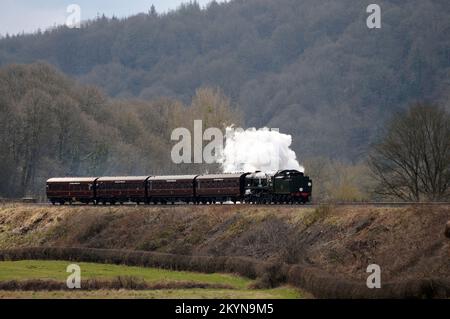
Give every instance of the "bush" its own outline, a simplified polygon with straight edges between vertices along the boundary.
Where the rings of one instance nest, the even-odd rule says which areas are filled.
[[[150,290],[173,289],[190,289],[194,288],[225,289],[234,289],[232,286],[223,284],[214,284],[194,282],[190,281],[178,282],[147,283],[142,279],[129,276],[120,276],[109,280],[89,279],[81,282],[81,290],[100,290],[104,289],[111,290]],[[22,281],[13,280],[0,282],[0,290],[9,291],[46,291],[69,290],[65,282],[63,282],[52,280],[28,280]]]

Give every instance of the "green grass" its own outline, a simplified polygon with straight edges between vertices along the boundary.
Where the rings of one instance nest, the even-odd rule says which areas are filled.
[[[236,289],[245,289],[253,280],[229,274],[205,274],[192,272],[174,271],[152,268],[134,267],[118,265],[62,261],[7,261],[5,262],[0,262],[0,281],[13,280],[43,279],[66,280],[69,274],[66,271],[67,266],[71,264],[76,264],[80,266],[82,279],[88,279],[92,278],[101,279],[111,279],[120,276],[129,276],[141,278],[150,283],[163,282],[174,282],[189,281],[213,284],[226,284],[231,286]]]

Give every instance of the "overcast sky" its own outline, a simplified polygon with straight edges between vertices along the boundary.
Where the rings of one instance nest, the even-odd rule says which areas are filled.
[[[99,14],[104,14],[109,17],[113,15],[119,17],[123,17],[142,12],[147,12],[152,4],[154,4],[158,12],[164,12],[177,7],[184,2],[189,2],[189,0],[67,0],[0,0],[0,34],[5,35],[6,33],[13,34],[22,32],[29,33],[35,31],[39,28],[44,30],[55,25],[64,24],[68,16],[67,9],[70,4],[78,4],[81,8],[81,19],[85,20],[96,17]],[[202,5],[208,4],[211,0],[196,0]]]

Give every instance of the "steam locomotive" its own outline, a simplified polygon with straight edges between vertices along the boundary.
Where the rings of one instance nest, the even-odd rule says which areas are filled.
[[[75,203],[113,205],[120,203],[132,202],[138,204],[173,204],[177,203],[208,204],[231,202],[235,203],[266,204],[303,204],[310,201],[312,190],[312,180],[303,173],[296,170],[283,170],[273,174],[266,174],[262,172],[231,174],[170,176],[138,176],[116,177],[52,178],[47,181],[46,191],[49,201],[54,205],[58,203],[62,205]]]

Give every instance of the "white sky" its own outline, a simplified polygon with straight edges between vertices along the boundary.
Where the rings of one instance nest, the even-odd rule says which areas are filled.
[[[165,12],[169,10],[177,8],[181,3],[190,2],[189,0],[89,0],[6,0],[0,0],[0,35],[21,33],[23,31],[26,33],[35,32],[39,27],[42,31],[49,27],[56,25],[64,24],[68,16],[67,7],[71,4],[78,4],[81,8],[81,20],[87,20],[95,17],[99,14],[104,14],[109,17],[114,15],[117,17],[124,17],[141,12],[147,12],[153,3],[158,12]],[[198,3],[203,6],[210,2],[210,0],[197,0]]]

